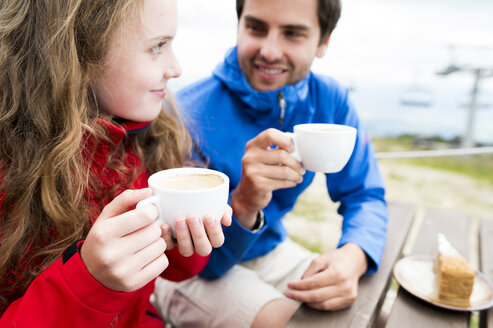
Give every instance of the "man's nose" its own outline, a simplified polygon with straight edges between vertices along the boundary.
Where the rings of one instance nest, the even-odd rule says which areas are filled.
[[[280,40],[278,33],[274,32],[270,32],[264,39],[260,51],[260,55],[268,62],[274,62],[278,60],[282,57],[282,48]]]

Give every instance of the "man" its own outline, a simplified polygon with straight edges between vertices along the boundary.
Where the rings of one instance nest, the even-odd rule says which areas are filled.
[[[159,281],[157,299],[164,315],[180,327],[280,327],[285,325],[302,302],[316,309],[333,310],[350,306],[356,298],[359,278],[365,273],[372,273],[378,268],[386,238],[387,213],[382,182],[369,140],[348,97],[348,91],[329,78],[309,72],[315,57],[323,57],[329,44],[330,36],[340,16],[340,0],[237,0],[238,28],[237,47],[229,51],[224,62],[218,65],[212,76],[182,90],[178,95],[179,104],[190,116],[189,126],[201,154],[212,167],[227,174],[231,181],[230,203],[234,213],[233,225],[224,231],[226,240],[222,248],[213,251],[209,261],[200,278],[177,284]],[[343,217],[342,235],[337,249],[320,255],[312,253],[288,240],[282,219],[294,206],[297,198],[312,182],[315,173],[306,171],[292,155],[293,145],[285,132],[292,131],[294,124],[310,122],[353,125],[358,131],[354,152],[345,168],[340,172],[326,175],[328,191],[333,201],[341,203],[338,211]]]

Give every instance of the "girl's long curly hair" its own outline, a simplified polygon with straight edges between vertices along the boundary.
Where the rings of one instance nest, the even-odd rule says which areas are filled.
[[[90,85],[93,78],[100,70],[111,36],[133,18],[138,18],[143,0],[1,0],[0,5],[0,262],[0,315],[13,300],[23,295],[32,280],[57,259],[68,245],[85,236],[90,228],[91,211],[85,194],[91,188],[104,188],[93,182],[83,151],[89,135],[95,140],[108,140],[105,130],[94,120],[99,117],[96,101]],[[138,154],[149,174],[164,168],[183,166],[190,151],[192,141],[172,103],[152,123],[147,132],[125,139],[125,147],[130,147]],[[108,163],[124,177],[127,169],[122,161],[124,147],[112,149]],[[126,183],[130,186],[131,174]]]

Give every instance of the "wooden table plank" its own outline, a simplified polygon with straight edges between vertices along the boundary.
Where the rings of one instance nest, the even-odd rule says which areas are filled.
[[[309,327],[311,328],[320,327],[328,328],[333,327],[353,327],[358,328],[370,326],[374,323],[379,312],[380,307],[384,299],[390,280],[393,264],[400,255],[412,222],[415,215],[416,207],[410,204],[396,203],[390,203],[388,207],[389,213],[388,236],[382,262],[378,272],[372,275],[362,277],[360,281],[359,288],[358,297],[355,303],[350,308],[338,311],[330,312],[319,311],[303,306],[297,311],[286,327],[294,327],[298,328]]]
[[[483,219],[481,223],[480,236],[480,267],[482,272],[493,282],[493,220]],[[493,327],[493,308],[488,311],[484,311],[481,315],[481,324],[483,328],[489,327]]]
[[[439,308],[420,300],[400,288],[387,321],[386,327],[397,327],[401,328],[410,327],[429,327],[433,328],[448,327],[461,327],[463,328],[468,326],[469,313],[463,312],[452,311]],[[452,245],[462,254],[467,258],[468,254],[469,238],[469,217],[461,213],[435,209],[428,209],[424,218],[413,248],[411,254],[428,254],[432,255],[436,254],[437,233],[442,232]]]

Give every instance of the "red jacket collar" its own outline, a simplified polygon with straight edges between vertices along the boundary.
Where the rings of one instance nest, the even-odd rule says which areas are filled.
[[[134,134],[147,130],[150,126],[151,122],[136,122],[117,118],[115,121],[118,125],[98,117],[95,121],[101,124],[107,131],[109,136],[113,143],[117,144],[123,139],[125,135]]]

